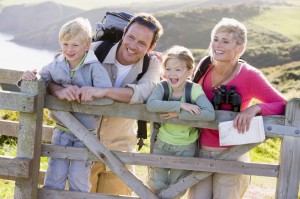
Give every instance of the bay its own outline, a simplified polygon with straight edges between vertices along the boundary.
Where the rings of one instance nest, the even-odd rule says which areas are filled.
[[[36,49],[22,46],[16,44],[10,41],[13,37],[13,36],[1,33],[0,34],[0,68],[7,69],[23,71],[27,70],[38,69],[42,68],[44,66],[52,61],[54,57],[55,53],[47,50]]]

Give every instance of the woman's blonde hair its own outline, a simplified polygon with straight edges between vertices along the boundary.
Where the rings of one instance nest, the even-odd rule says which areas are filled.
[[[247,42],[247,29],[245,25],[235,19],[231,18],[222,18],[218,24],[216,24],[211,33],[211,42],[209,48],[210,52],[211,50],[212,41],[213,41],[216,34],[221,32],[232,33],[233,33],[235,39],[238,45],[242,45],[243,47],[243,49],[240,55],[241,56],[244,52],[246,48]]]
[[[195,66],[194,59],[192,52],[188,49],[182,46],[181,46],[175,45],[177,46],[172,46],[171,48],[167,50],[163,59],[163,62],[162,62],[164,69],[166,66],[166,62],[170,59],[178,59],[178,60],[183,62],[186,63],[186,66],[188,70],[193,70]]]
[[[90,45],[92,41],[92,28],[90,23],[88,19],[85,19],[81,17],[79,17],[65,23],[61,28],[59,32],[59,40],[61,43],[62,39],[69,40],[73,38],[79,34],[81,34],[81,38],[84,45]]]

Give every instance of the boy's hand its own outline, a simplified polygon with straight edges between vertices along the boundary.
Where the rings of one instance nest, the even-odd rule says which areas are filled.
[[[60,99],[62,100],[67,99],[65,100],[72,101],[77,100],[79,103],[80,101],[80,100],[78,101],[77,97],[76,99],[76,93],[78,89],[79,91],[79,87],[72,85],[64,85],[64,88],[56,92],[56,96]]]
[[[21,78],[23,80],[29,80],[27,81],[32,80],[38,79],[37,78],[37,70],[35,69],[31,71],[28,70],[24,72]]]
[[[180,108],[189,112],[194,115],[196,115],[200,114],[201,110],[199,106],[193,104],[185,103],[181,103],[181,104]]]
[[[79,100],[89,102],[93,100],[95,98],[103,98],[105,95],[105,89],[103,88],[93,87],[87,86],[83,86],[77,91],[76,95],[76,99]]]

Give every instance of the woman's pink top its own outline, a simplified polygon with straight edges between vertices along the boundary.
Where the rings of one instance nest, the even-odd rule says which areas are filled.
[[[285,105],[286,101],[284,97],[276,90],[271,85],[260,71],[254,67],[246,63],[242,63],[239,73],[225,86],[229,89],[231,85],[236,87],[236,92],[240,95],[242,99],[241,106],[241,111],[249,107],[252,100],[255,99],[259,100],[258,104],[261,108],[261,115],[283,115],[285,110]],[[221,147],[219,143],[219,134],[218,130],[206,129],[202,129],[201,133],[200,142],[201,146],[217,147]],[[199,84],[202,85],[204,91],[207,97],[211,102],[214,95],[214,93],[211,88],[212,88],[211,79],[211,72],[210,67],[205,75],[200,79]],[[231,110],[231,105],[227,104],[221,105],[221,110]],[[227,146],[223,148],[229,148]]]

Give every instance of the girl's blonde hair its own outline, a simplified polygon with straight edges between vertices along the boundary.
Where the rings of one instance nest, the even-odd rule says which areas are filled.
[[[171,48],[167,50],[162,62],[164,69],[166,66],[166,62],[170,59],[178,59],[178,60],[183,62],[186,63],[186,66],[188,70],[193,70],[195,66],[194,58],[192,52],[188,49],[182,46],[181,46],[175,45],[177,46],[172,46]]]
[[[84,45],[90,45],[92,41],[92,28],[90,23],[89,20],[81,17],[79,17],[65,23],[61,28],[59,32],[59,41],[61,42],[63,39],[68,40],[72,39],[73,38],[79,34],[81,34],[81,38]]]

